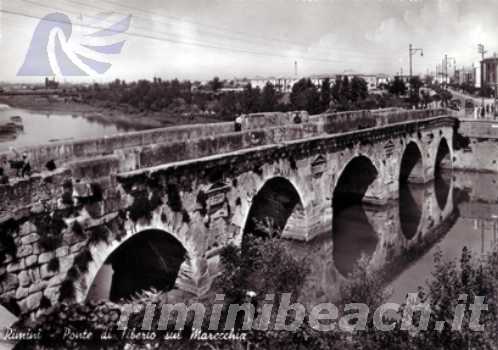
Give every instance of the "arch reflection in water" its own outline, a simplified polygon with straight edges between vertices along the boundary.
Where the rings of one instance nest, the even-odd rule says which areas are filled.
[[[377,246],[378,238],[376,233],[369,221],[367,215],[363,206],[362,201],[369,187],[375,180],[378,174],[376,168],[369,159],[363,156],[359,156],[350,161],[342,173],[335,187],[333,198],[333,218],[332,229],[334,262],[337,269],[344,277],[351,273],[359,260],[363,256],[371,257]]]
[[[424,198],[425,186],[416,184],[401,183],[399,191],[399,211],[401,231],[404,237],[409,240],[413,238],[416,234],[418,232],[422,216]]]
[[[424,192],[420,184],[424,183],[424,170],[421,151],[415,142],[409,142],[403,154],[400,167],[399,184],[399,211],[401,231],[405,238],[410,239],[416,235],[420,222],[422,214],[422,205],[424,196]]]
[[[153,288],[162,291],[171,290],[174,286],[181,264],[185,261],[186,251],[182,244],[171,235],[163,231],[157,230],[147,230],[137,234],[122,244],[107,258],[106,262],[99,271],[93,282],[88,294],[88,300],[109,300],[114,301],[127,300],[143,290],[149,290]]]
[[[243,233],[251,233],[260,236],[268,236],[270,228],[277,232],[283,231],[291,215],[296,212],[303,212],[302,204],[298,193],[293,185],[286,179],[282,177],[276,177],[267,181],[254,198],[251,208],[248,215],[245,228]],[[272,227],[267,226],[272,225]]]
[[[447,141],[444,137],[441,141],[437,151],[435,167],[434,182],[437,202],[441,210],[445,209],[450,188],[451,178],[451,159],[450,152]]]

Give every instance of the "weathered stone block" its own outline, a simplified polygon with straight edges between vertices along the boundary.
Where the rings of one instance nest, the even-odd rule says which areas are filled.
[[[33,246],[29,244],[27,245],[21,245],[17,251],[17,257],[21,258],[32,254],[33,252]]]
[[[15,297],[18,300],[25,298],[29,295],[29,289],[27,288],[19,287],[16,292]]]
[[[60,257],[67,256],[69,253],[69,248],[67,246],[63,246],[56,249],[56,257]]]
[[[38,234],[36,233],[32,233],[28,235],[21,238],[21,242],[23,245],[27,245],[38,241],[40,238]]]
[[[55,257],[55,253],[53,252],[46,252],[41,254],[40,254],[38,258],[38,262],[39,264],[43,264],[48,262],[53,258]]]
[[[8,265],[7,268],[7,272],[16,272],[25,269],[25,266],[24,259],[19,259],[14,262]]]
[[[45,295],[51,302],[54,306],[57,302],[58,304],[59,290],[59,286],[56,286],[52,287],[48,287],[48,288],[44,290],[43,295]]]
[[[5,278],[5,279],[2,284],[4,292],[8,292],[8,291],[16,289],[19,285],[19,281],[17,276],[15,274],[9,273],[8,273]]]
[[[38,260],[38,256],[36,255],[31,255],[25,258],[25,263],[26,267],[30,267],[36,264]]]
[[[71,256],[68,256],[60,258],[60,272],[65,272],[69,270],[72,266],[73,264],[74,256],[70,255]]]
[[[32,294],[36,292],[44,290],[48,284],[47,283],[46,281],[42,281],[35,283],[29,287],[29,294]]]
[[[40,281],[41,280],[40,269],[37,267],[36,267],[29,270],[28,269],[28,273],[30,277],[32,282]]]
[[[42,292],[37,292],[33,294],[28,296],[26,300],[28,310],[33,310],[39,307],[41,299],[43,295]]]
[[[47,279],[52,277],[58,272],[50,271],[49,272],[48,265],[49,264],[45,264],[41,266],[40,270],[40,274],[42,279]]]
[[[22,287],[24,287],[28,286],[31,282],[31,281],[30,277],[27,271],[21,271],[18,276],[19,282]]]
[[[33,226],[35,225],[28,221],[21,225],[20,230],[20,232],[19,230],[21,236],[25,236],[32,233],[36,232],[36,226]]]
[[[51,287],[59,285],[63,282],[64,278],[65,277],[61,274],[59,274],[53,277],[48,280],[48,286]]]

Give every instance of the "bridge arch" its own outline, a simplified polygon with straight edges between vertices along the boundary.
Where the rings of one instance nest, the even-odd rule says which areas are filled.
[[[102,299],[117,302],[122,299],[127,300],[144,290],[149,290],[153,288],[159,291],[173,290],[181,265],[186,260],[186,249],[174,236],[164,231],[155,229],[150,229],[139,232],[120,244],[107,258],[97,273],[88,291],[87,299],[97,301]]]
[[[258,236],[266,236],[275,234],[279,234],[281,238],[291,238],[302,239],[306,237],[307,223],[306,215],[304,207],[303,197],[298,188],[290,179],[281,176],[277,176],[266,180],[253,197],[245,218],[242,229],[243,237],[249,232]],[[272,228],[272,232],[268,232],[268,228]]]
[[[377,247],[379,239],[375,230],[369,220],[365,209],[362,204],[364,198],[369,188],[377,178],[379,174],[373,162],[367,156],[359,155],[350,160],[341,172],[334,189],[332,202],[333,210],[332,230],[334,263],[338,272],[345,276],[352,272],[359,259],[364,255],[370,259]]]
[[[421,149],[417,143],[413,141],[407,143],[401,158],[400,166],[399,179],[400,183],[405,183],[409,182],[414,183],[425,183],[424,164],[422,153]]]
[[[369,157],[362,155],[356,155],[346,163],[340,172],[334,185],[332,202],[334,210],[339,209],[343,206],[353,203],[361,203],[370,187],[378,177],[379,173],[373,161]]]
[[[135,224],[127,221],[125,225],[126,235],[119,240],[115,239],[99,242],[89,247],[92,258],[88,265],[88,271],[80,276],[74,283],[76,294],[74,299],[78,302],[82,302],[88,299],[96,300],[102,298],[113,301],[130,297],[136,292],[153,288],[158,290],[165,289],[170,289],[178,282],[183,271],[196,256],[195,243],[185,239],[184,235],[179,234],[162,224],[155,218],[147,225]],[[167,272],[170,277],[165,279],[159,276],[159,272],[156,267],[148,277],[143,271],[157,264],[162,264],[162,272]],[[94,284],[97,277],[102,278],[105,285],[99,290]],[[124,266],[116,274],[115,265],[124,262]],[[125,269],[130,268],[131,260],[140,266],[132,268],[131,272]],[[116,285],[113,292],[113,282],[108,280],[116,276]],[[128,282],[132,280],[140,281],[135,286]],[[135,258],[137,251],[141,259],[148,255],[144,260]],[[168,271],[164,271],[164,264],[169,265]],[[108,292],[107,297],[102,288]],[[142,275],[137,274],[142,271]]]

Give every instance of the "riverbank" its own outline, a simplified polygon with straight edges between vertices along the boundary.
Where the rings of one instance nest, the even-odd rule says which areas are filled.
[[[52,114],[68,114],[79,117],[80,116],[105,125],[109,125],[113,124],[125,129],[148,129],[179,125],[219,122],[223,120],[214,116],[181,116],[158,112],[127,113],[120,110],[70,101],[66,101],[59,99],[54,99],[49,97],[27,96],[0,96],[0,104],[6,104],[14,108],[20,108],[35,112],[44,112]]]

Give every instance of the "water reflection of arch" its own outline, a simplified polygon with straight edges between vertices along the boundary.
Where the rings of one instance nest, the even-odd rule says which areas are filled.
[[[352,272],[357,261],[364,255],[370,257],[376,249],[378,242],[377,234],[369,221],[363,204],[364,198],[370,187],[378,179],[379,174],[374,164],[369,158],[362,155],[357,155],[347,162],[339,176],[335,185],[332,198],[333,215],[332,226],[332,231],[334,266],[342,276],[346,276]]]
[[[451,150],[449,146],[448,142],[445,137],[442,137],[437,148],[434,164],[434,179],[435,187],[439,187],[436,193],[436,198],[438,206],[443,210],[448,203],[448,194],[451,193],[450,188],[451,179],[452,175],[452,159]]]
[[[423,248],[422,245],[438,240],[438,236],[447,232],[440,232],[439,228],[443,225],[451,218],[455,216],[455,209],[453,205],[453,182],[451,182],[447,200],[447,204],[442,211],[437,203],[436,193],[434,184],[430,183],[423,185],[415,185],[418,197],[423,199],[421,205],[414,201],[411,205],[415,205],[419,208],[413,208],[421,211],[420,222],[417,227],[417,231],[411,238],[404,236],[402,228],[402,222],[403,218],[399,215],[400,212],[395,205],[385,211],[377,212],[368,212],[370,221],[375,229],[378,233],[381,240],[378,245],[379,249],[374,252],[371,261],[372,268],[376,269],[380,269],[387,263],[394,263],[395,259],[403,256],[404,252],[414,249],[417,250]]]
[[[422,206],[424,198],[425,169],[421,146],[413,140],[406,144],[401,157],[398,182],[399,182],[399,194],[398,198],[399,204],[400,228],[403,235],[408,239],[413,238],[420,229],[422,214]]]
[[[452,182],[447,201],[449,203],[442,211],[438,206],[433,183],[417,185],[417,199],[412,202],[420,211],[420,223],[414,236],[410,239],[404,236],[401,229],[401,220],[398,201],[382,207],[363,206],[365,215],[372,230],[376,233],[378,240],[376,247],[369,261],[369,267],[373,270],[385,271],[393,279],[400,273],[410,266],[411,262],[422,256],[440,239],[447,233],[456,217],[453,205]],[[334,249],[338,247],[333,241],[332,235],[323,235],[303,246],[289,241],[295,255],[309,258],[311,268],[300,296],[302,303],[335,301],[338,297],[340,286],[347,278],[337,269]]]
[[[196,243],[192,240],[187,239],[189,236],[179,232],[169,225],[164,224],[161,220],[159,215],[154,215],[152,219],[147,223],[143,222],[133,223],[128,220],[125,224],[125,234],[120,240],[114,239],[107,241],[102,241],[90,246],[90,251],[92,258],[88,265],[88,271],[80,276],[74,283],[76,292],[75,299],[78,303],[86,300],[97,275],[109,260],[113,253],[118,251],[120,247],[127,244],[150,232],[154,232],[155,235],[164,235],[171,242],[178,242],[177,247],[183,247],[185,260],[180,265],[177,272],[177,277],[174,284],[175,288],[181,289],[185,291],[189,291],[189,277],[193,274],[204,275],[207,271],[207,267],[202,264],[202,260],[197,252]]]

